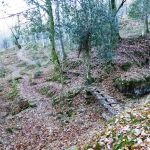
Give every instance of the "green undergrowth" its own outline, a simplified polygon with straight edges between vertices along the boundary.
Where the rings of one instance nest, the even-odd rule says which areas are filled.
[[[53,97],[55,95],[56,91],[53,90],[53,92],[49,86],[46,86],[42,87],[40,90],[39,88],[39,93],[43,94],[41,95],[46,95],[48,97]]]
[[[123,71],[127,71],[132,67],[133,63],[131,62],[127,62],[121,65],[121,68]]]
[[[49,82],[56,82],[61,83],[61,76],[59,72],[57,71],[56,71],[52,73],[46,77],[46,81]],[[67,76],[63,75],[63,82],[66,83],[64,82],[68,80]]]

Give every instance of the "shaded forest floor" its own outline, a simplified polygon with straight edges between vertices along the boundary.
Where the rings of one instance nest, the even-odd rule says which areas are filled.
[[[60,101],[59,97],[61,89],[60,78],[59,74],[49,62],[48,64],[48,55],[42,50],[31,51],[31,47],[24,47],[23,50],[9,50],[5,52],[1,52],[1,66],[0,95],[0,149],[17,150],[23,150],[21,149],[30,150],[59,150],[71,147],[75,145],[81,147],[90,141],[96,135],[103,131],[108,123],[103,119],[101,114],[106,110],[93,98],[87,99],[85,91],[81,89],[84,85],[84,66],[81,58],[77,58],[77,53],[73,52],[69,55],[67,60],[64,65],[65,70],[64,75],[64,82],[65,82],[63,90],[64,96],[64,101]],[[123,40],[118,44],[113,62],[108,64],[103,65],[101,61],[96,56],[96,54],[93,49],[92,56],[92,68],[91,72],[95,80],[93,85],[102,88],[109,95],[113,97],[125,106],[129,110],[142,104],[148,103],[150,99],[147,95],[141,98],[135,99],[126,97],[115,88],[113,84],[113,79],[119,76],[125,75],[128,73],[137,73],[142,69],[149,70],[149,63],[148,65],[150,50],[150,37],[134,39],[127,39]],[[131,65],[124,69],[124,64],[128,64],[129,61],[132,65]],[[148,104],[146,108],[150,108]],[[104,148],[108,149],[109,147]]]

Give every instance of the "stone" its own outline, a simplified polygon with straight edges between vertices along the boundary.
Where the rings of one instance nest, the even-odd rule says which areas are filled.
[[[15,128],[17,130],[22,130],[22,126],[17,124]]]
[[[140,97],[146,94],[150,93],[150,70],[148,69],[139,69],[139,70],[131,72],[127,72],[127,73],[119,77],[118,77],[113,80],[114,84],[114,85],[120,92],[125,93],[123,94],[129,97]]]
[[[141,130],[139,129],[135,129],[133,130],[134,134],[138,137],[141,133]]]
[[[86,109],[84,108],[80,108],[79,111],[79,113],[85,113],[86,111]]]

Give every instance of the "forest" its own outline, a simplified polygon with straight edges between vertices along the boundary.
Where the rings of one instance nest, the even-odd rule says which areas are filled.
[[[150,150],[150,0],[12,0],[0,0],[0,150]]]

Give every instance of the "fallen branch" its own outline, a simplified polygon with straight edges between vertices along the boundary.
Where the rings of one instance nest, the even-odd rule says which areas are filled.
[[[115,18],[116,16],[119,11],[123,6],[126,1],[127,0],[122,0],[122,1],[117,10],[115,13]]]

